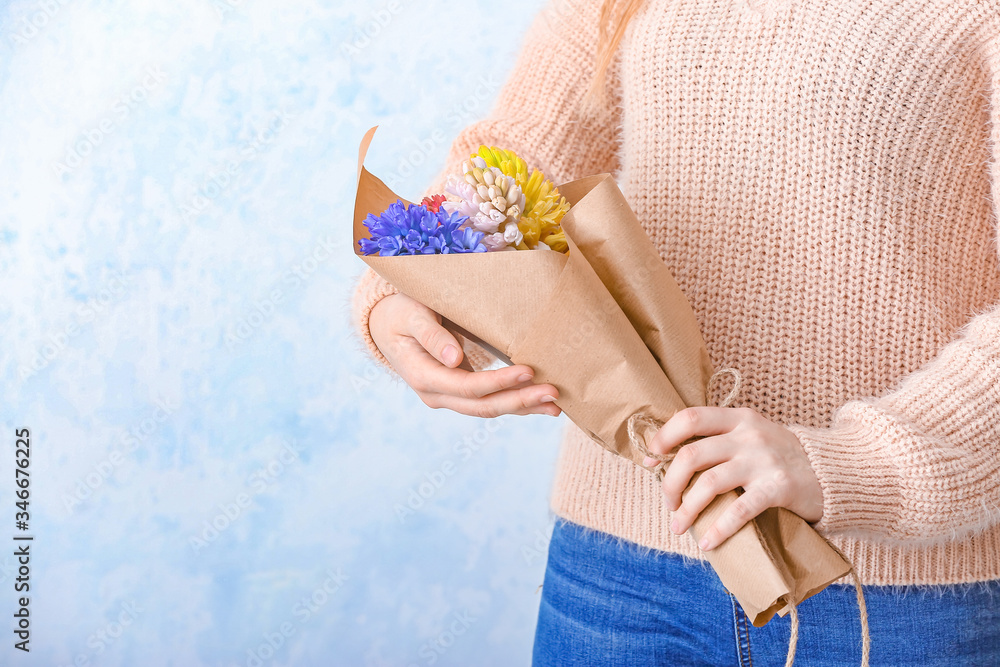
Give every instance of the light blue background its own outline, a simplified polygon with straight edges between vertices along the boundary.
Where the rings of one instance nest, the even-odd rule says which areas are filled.
[[[381,124],[367,164],[409,197],[420,194],[443,163],[450,142],[461,128],[487,114],[540,0],[375,3],[206,0],[114,3],[92,0],[8,2],[0,11],[0,442],[0,553],[0,612],[4,617],[0,663],[50,665],[248,665],[253,651],[269,665],[528,665],[551,520],[547,502],[563,418],[510,418],[493,423],[426,408],[408,388],[394,383],[362,353],[349,325],[349,296],[362,265],[349,248],[357,145],[368,126]],[[13,650],[14,428],[31,428],[31,654]],[[410,515],[398,512],[421,489],[428,498]]]

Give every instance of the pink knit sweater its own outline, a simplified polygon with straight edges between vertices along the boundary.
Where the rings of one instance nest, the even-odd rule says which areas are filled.
[[[626,33],[608,81],[608,108],[586,118],[577,106],[592,74],[599,0],[553,0],[534,24],[491,116],[459,133],[442,174],[452,171],[482,142],[515,150],[558,183],[611,171],[695,310],[714,366],[737,368],[746,381],[733,406],[748,406],[797,434],[820,480],[824,496],[824,518],[814,526],[847,554],[865,584],[957,583],[1000,578],[1000,261],[996,244],[1000,191],[1000,0],[648,0]],[[570,423],[562,446],[550,505],[560,517],[657,549],[701,557],[693,538],[669,532],[670,518],[654,475],[601,449]],[[374,355],[384,363],[367,330],[368,311],[393,288],[367,270],[355,294],[356,323]],[[723,383],[711,392],[711,403],[718,404],[730,387]]]

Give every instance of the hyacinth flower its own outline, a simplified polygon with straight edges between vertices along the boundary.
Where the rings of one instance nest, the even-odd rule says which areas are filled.
[[[445,209],[468,217],[470,227],[487,235],[484,242],[490,250],[513,250],[524,240],[518,225],[525,203],[525,198],[514,178],[504,175],[499,169],[487,167],[484,161],[475,158],[463,164],[464,178],[450,177],[446,185],[445,192],[455,197],[458,201],[446,201],[441,204]]]
[[[366,255],[376,254],[383,256],[485,252],[487,248],[483,241],[484,234],[468,227],[463,227],[467,221],[467,217],[441,210],[433,211],[422,205],[405,205],[400,199],[378,216],[369,213],[362,224],[370,230],[371,238],[363,238],[358,241],[362,253]]]
[[[525,161],[512,152],[495,147],[484,146],[471,158],[479,164],[499,170],[503,174],[514,179],[525,197],[525,204],[522,210],[518,225],[523,235],[525,247],[531,249],[544,246],[561,252],[567,251],[568,247],[560,225],[561,219],[569,209],[569,205],[559,192],[555,185],[536,169],[529,174]]]

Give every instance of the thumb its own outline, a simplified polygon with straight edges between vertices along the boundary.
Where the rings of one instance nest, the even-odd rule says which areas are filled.
[[[462,362],[463,356],[462,346],[453,334],[440,323],[440,315],[428,310],[432,317],[421,318],[416,327],[416,339],[434,358],[447,367],[455,368]]]

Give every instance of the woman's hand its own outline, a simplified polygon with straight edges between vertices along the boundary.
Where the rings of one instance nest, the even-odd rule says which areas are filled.
[[[786,428],[768,420],[750,408],[691,407],[677,412],[655,435],[648,446],[649,452],[663,455],[691,437],[708,436],[681,447],[667,467],[662,483],[666,506],[676,514],[671,530],[678,535],[686,532],[698,516],[716,496],[739,487],[745,491],[713,524],[698,543],[703,550],[710,550],[738,531],[741,527],[769,507],[785,507],[812,524],[822,518],[822,489],[798,438]],[[682,494],[696,471],[704,471],[683,499]],[[647,457],[644,465],[653,466],[658,461]]]
[[[472,372],[456,368],[461,363],[463,355],[461,347],[453,335],[441,325],[441,316],[422,304],[402,294],[384,296],[370,312],[369,327],[373,340],[394,369],[430,408],[447,408],[466,415],[490,418],[505,414],[545,414],[558,417],[560,410],[553,402],[559,396],[556,388],[549,384],[533,385],[533,370],[524,364],[491,371]]]

